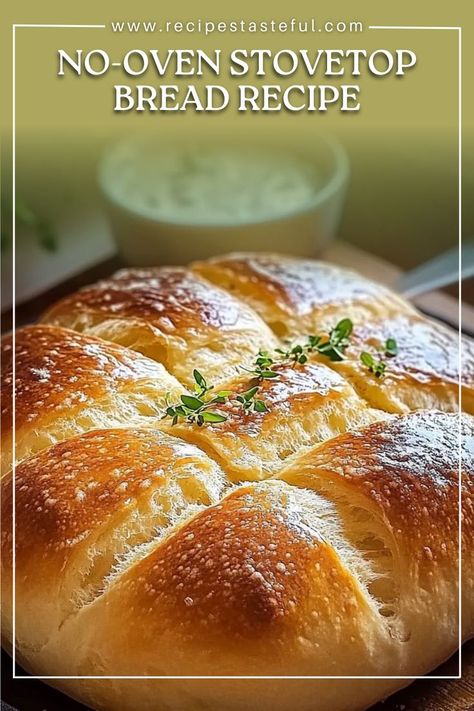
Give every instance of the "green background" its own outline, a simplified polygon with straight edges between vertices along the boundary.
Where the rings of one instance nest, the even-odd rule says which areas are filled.
[[[114,34],[109,27],[103,30],[18,28],[16,53],[18,190],[26,191],[38,205],[60,203],[65,200],[64,186],[71,179],[72,191],[89,190],[94,183],[94,165],[104,143],[116,135],[147,128],[164,134],[184,132],[189,135],[238,132],[239,137],[261,131],[284,137],[297,133],[310,143],[315,131],[327,131],[338,137],[350,154],[352,174],[340,236],[408,268],[457,241],[458,210],[457,155],[458,95],[458,33],[454,31],[405,30],[387,31],[365,29],[361,34],[214,34],[208,37],[197,34]],[[418,54],[418,65],[401,80],[394,77],[379,79],[365,75],[360,78],[362,110],[358,113],[342,114],[333,110],[325,114],[238,114],[234,107],[217,114],[113,114],[112,87],[118,77],[113,73],[99,79],[56,76],[56,50],[91,49],[101,47],[117,58],[130,48],[221,48],[225,53],[236,47],[293,48],[410,48]],[[3,79],[2,124],[5,205],[9,199],[9,173],[11,126],[12,50],[11,23],[107,23],[112,20],[273,19],[361,20],[364,24],[461,25],[463,29],[464,103],[463,107],[464,175],[464,236],[474,236],[473,103],[471,70],[474,63],[474,27],[470,3],[348,2],[317,4],[297,0],[287,3],[241,1],[232,5],[203,0],[199,3],[179,2],[96,3],[22,2],[3,10],[1,46]],[[305,77],[292,77],[291,83],[305,82]],[[142,83],[153,83],[153,75],[148,75]],[[222,75],[215,83],[231,82]],[[281,78],[263,80],[279,84]]]

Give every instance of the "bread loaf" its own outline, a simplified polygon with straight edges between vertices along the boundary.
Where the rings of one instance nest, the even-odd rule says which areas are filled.
[[[471,341],[463,343],[463,415],[458,414],[456,335],[417,314],[413,308],[381,286],[319,262],[240,254],[194,265],[196,275],[183,269],[131,270],[86,289],[52,307],[44,319],[52,325],[33,326],[16,333],[16,469],[2,478],[2,619],[6,645],[12,645],[13,483],[16,491],[16,645],[18,660],[33,674],[64,677],[50,682],[96,709],[107,711],[197,710],[242,711],[257,706],[264,711],[358,711],[407,684],[406,677],[426,674],[474,633],[474,503],[474,419],[471,415],[473,354]],[[338,320],[351,318],[354,327],[337,360],[314,348],[293,349],[311,334],[330,334]],[[372,372],[359,360],[362,350],[376,349],[393,336],[399,353],[386,357],[386,372]],[[214,396],[219,417],[200,420],[193,409],[177,411],[177,406]],[[7,395],[2,412],[2,446],[10,459],[13,406]],[[3,343],[7,392],[12,380],[11,338]],[[231,677],[376,677],[356,679],[238,679]],[[462,550],[462,593],[459,589],[459,544]]]

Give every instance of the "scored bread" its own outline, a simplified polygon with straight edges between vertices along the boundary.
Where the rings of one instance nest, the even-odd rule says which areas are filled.
[[[294,364],[284,364],[273,367],[278,378],[264,380],[259,388],[259,396],[266,405],[266,411],[246,414],[235,400],[223,404],[219,409],[227,418],[218,428],[201,427],[180,421],[169,429],[170,433],[194,443],[203,449],[220,463],[234,482],[264,479],[280,470],[287,459],[299,453],[305,448],[330,438],[349,429],[357,428],[388,416],[385,412],[370,407],[356,393],[346,380],[322,363],[311,362],[304,365]],[[246,374],[222,384],[222,387],[233,392],[244,392],[256,384],[256,379]]]
[[[30,326],[16,332],[14,354],[12,335],[2,340],[2,421],[2,441],[1,470],[4,475],[12,466],[13,399],[12,394],[13,365],[15,364],[16,391],[15,410],[16,462],[56,442],[97,427],[137,424],[143,424],[152,419],[158,422],[165,405],[166,393],[175,398],[185,391],[184,387],[159,364],[141,356],[133,351],[69,330],[47,326]]]
[[[187,386],[193,383],[190,374],[194,367],[205,372],[211,381],[224,380],[236,373],[237,366],[248,361],[259,348],[273,348],[277,342],[269,328],[252,309],[229,294],[186,269],[168,267],[159,269],[128,269],[120,271],[113,277],[99,282],[63,299],[51,308],[42,318],[45,323],[70,328],[126,346],[164,364],[167,369]]]
[[[458,336],[454,331],[423,317],[397,295],[387,289],[352,272],[322,262],[278,256],[242,253],[228,255],[193,264],[195,271],[221,287],[225,287],[251,305],[279,336],[301,343],[310,334],[327,335],[340,319],[351,318],[355,329],[344,362],[328,363],[343,374],[372,406],[391,412],[401,413],[420,408],[436,408],[452,412],[457,410],[460,353]],[[383,351],[386,340],[394,336],[399,344],[398,354],[391,359],[387,377],[379,380],[367,378],[367,369],[360,362],[360,353]],[[474,346],[471,340],[463,337],[461,344],[463,410],[474,413]]]
[[[461,387],[462,407],[464,411],[474,414],[474,343],[463,336],[460,341],[457,334],[443,325],[415,314],[404,314],[355,325],[351,340],[351,347],[347,349],[344,361],[332,364],[372,406],[391,412],[401,413],[420,408],[431,409],[436,408],[453,412],[458,409],[459,383]],[[397,342],[397,353],[387,359],[387,371],[382,379],[367,378],[367,371],[360,359],[361,351],[377,352],[395,333]],[[462,366],[459,380],[460,361]]]
[[[462,341],[462,403],[458,403],[459,360],[455,333],[426,319],[386,288],[331,265],[281,256],[228,255],[182,269],[127,270],[62,300],[45,315],[46,324],[17,332],[16,395],[17,468],[2,479],[2,619],[6,645],[12,645],[12,486],[16,483],[16,643],[19,661],[33,674],[67,677],[50,681],[94,709],[108,711],[198,711],[244,711],[257,705],[264,711],[354,711],[363,709],[409,682],[408,677],[427,673],[457,649],[458,641],[474,635],[474,564],[473,555],[474,417],[457,414],[458,405],[472,413],[474,357],[471,341]],[[292,349],[311,335],[328,335],[340,319],[352,319],[353,329],[339,361],[316,349]],[[217,416],[206,421],[175,411],[180,402],[215,396]],[[459,501],[462,505],[462,626],[459,630],[458,543]],[[386,362],[386,373],[376,374],[359,357],[368,350]],[[237,679],[233,676],[376,677],[357,679]],[[396,338],[398,353],[388,355],[380,351],[388,338]],[[11,446],[11,425],[2,434],[2,448]],[[11,402],[4,413],[7,425],[13,418]],[[7,388],[12,385],[12,364],[7,367]],[[7,361],[11,356],[11,340],[5,342]]]
[[[28,653],[41,650],[69,618],[93,601],[123,559],[131,563],[134,551],[159,538],[182,518],[187,518],[204,506],[217,503],[228,481],[222,471],[197,448],[158,431],[125,428],[92,431],[57,444],[16,466],[16,604],[23,613],[17,617],[17,645],[20,656],[28,660]],[[10,571],[12,554],[12,473],[3,479],[2,495],[3,544],[2,566]],[[11,623],[9,606],[11,573],[5,573],[3,630],[9,631]]]
[[[191,675],[413,675],[425,673],[456,649],[458,634],[457,542],[458,466],[452,454],[458,439],[458,416],[439,412],[416,412],[338,436],[292,462],[276,479],[242,485],[225,495],[225,476],[197,448],[181,453],[188,445],[151,431],[94,431],[48,449],[17,467],[18,486],[17,515],[17,644],[21,660],[37,673],[60,675]],[[464,598],[463,637],[472,634],[472,483],[474,479],[473,420],[464,414],[461,428],[464,530]],[[150,681],[101,680],[93,705],[106,709],[147,709],[161,707],[160,689]],[[393,681],[366,683],[351,707],[352,690],[334,679],[338,695],[315,682],[319,710],[362,708],[393,687]],[[188,708],[212,707],[212,683],[196,687]],[[244,681],[222,709],[247,709],[249,702]],[[11,538],[4,540],[3,577],[9,597]],[[11,518],[8,477],[4,482],[3,513],[7,527]],[[81,680],[66,683],[69,690],[81,696]],[[166,506],[177,501],[178,514],[171,522]],[[292,709],[312,709],[310,703],[294,699]],[[132,442],[132,450],[114,440],[118,436]],[[83,444],[94,447],[90,458]],[[275,708],[291,708],[282,700]]]
[[[318,332],[327,325],[331,325],[340,318],[350,318],[356,321],[364,321],[378,315],[384,317],[392,313],[411,312],[412,307],[386,288],[351,271],[323,262],[272,254],[236,253],[192,264],[194,271],[219,286],[228,290],[249,304],[268,323],[275,333],[282,337],[292,337],[297,334]]]

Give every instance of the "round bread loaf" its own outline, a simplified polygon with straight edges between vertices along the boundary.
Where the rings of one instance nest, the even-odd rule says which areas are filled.
[[[474,485],[473,344],[466,338],[459,355],[455,333],[428,320],[386,288],[331,265],[286,257],[247,254],[222,257],[184,269],[127,270],[62,300],[44,316],[47,324],[25,328],[3,341],[2,467],[18,462],[2,479],[2,621],[5,646],[14,646],[22,666],[95,709],[106,711],[244,711],[257,705],[264,711],[360,711],[436,666],[474,633]],[[344,340],[331,349],[318,348],[342,319],[346,322]],[[371,369],[359,356],[366,351],[385,362],[385,370]],[[394,353],[383,353],[387,339],[397,339]]]

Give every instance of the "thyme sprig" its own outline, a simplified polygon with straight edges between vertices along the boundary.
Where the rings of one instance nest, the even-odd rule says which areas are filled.
[[[332,361],[340,361],[344,359],[344,353],[350,343],[350,339],[353,329],[353,323],[351,319],[346,318],[339,321],[335,327],[329,332],[329,337],[325,340],[317,336],[308,337],[308,350],[315,351],[327,357]]]
[[[229,396],[230,391],[226,390],[221,390],[211,397],[209,395],[214,388],[214,385],[209,385],[203,375],[197,370],[193,369],[194,387],[194,395],[181,395],[178,403],[172,405],[169,401],[169,396],[166,397],[166,407],[164,417],[171,417],[171,424],[176,425],[179,419],[183,419],[192,424],[196,424],[200,427],[206,422],[210,424],[216,424],[220,422],[225,422],[227,416],[223,413],[215,409],[215,405],[223,405]]]
[[[363,364],[367,367],[370,372],[374,374],[376,378],[380,378],[384,376],[386,368],[386,363],[381,359],[375,357],[367,351],[363,351],[360,355],[360,359]]]
[[[261,387],[257,385],[243,393],[235,396],[235,400],[240,404],[245,413],[256,412],[262,413],[270,411],[262,399],[256,398]]]
[[[202,374],[195,368],[193,372],[195,395],[184,394],[180,396],[180,401],[176,404],[171,404],[167,395],[165,413],[162,418],[171,417],[173,426],[178,423],[179,419],[183,419],[190,423],[201,426],[205,423],[214,424],[224,422],[228,417],[214,408],[217,405],[224,404],[229,396],[230,391],[220,391],[210,398],[209,393],[214,389],[212,385],[209,385]]]
[[[305,345],[296,344],[292,347],[285,350],[280,348],[275,349],[275,351],[282,359],[294,362],[303,365],[307,362],[308,358],[305,352]]]
[[[254,368],[250,369],[243,367],[241,368],[248,372],[259,381],[267,379],[279,378],[279,373],[272,369],[276,362],[267,351],[260,349],[254,363]]]
[[[246,413],[257,412],[261,413],[269,411],[265,402],[257,396],[260,389],[259,384],[241,393],[235,393],[230,390],[220,390],[213,396],[214,386],[210,385],[198,370],[194,368],[193,372],[194,386],[194,394],[182,394],[178,403],[171,404],[167,395],[165,412],[162,418],[171,417],[171,425],[176,425],[181,420],[200,426],[207,424],[218,424],[228,420],[228,415],[218,410],[218,406],[234,401]]]
[[[376,378],[381,378],[385,375],[387,367],[386,361],[380,357],[376,357],[367,351],[363,351],[360,355],[360,360]],[[399,353],[397,341],[392,337],[385,340],[385,346],[378,350],[383,352],[386,358],[393,358]]]
[[[308,355],[314,352],[324,356],[335,362],[345,360],[345,350],[349,347],[354,323],[347,317],[337,323],[327,336],[309,335],[304,343],[288,344],[288,348],[275,348],[273,354],[265,350],[259,350],[252,367],[242,369],[251,375],[251,379],[255,384],[243,392],[236,392],[229,390],[222,390],[215,392],[214,388],[197,369],[192,370],[194,383],[192,394],[184,394],[180,396],[179,402],[172,404],[167,396],[165,412],[163,418],[170,417],[174,426],[180,420],[201,426],[205,424],[218,424],[228,420],[228,415],[219,410],[219,405],[231,403],[241,408],[244,413],[264,413],[270,411],[265,402],[259,395],[264,381],[279,378],[281,373],[275,368],[282,364],[304,365],[308,360]],[[377,356],[365,350],[360,353],[360,360],[376,378],[381,378],[385,375],[387,364],[384,358],[392,358],[398,354],[398,344],[394,337],[386,339],[384,347],[377,350]]]
[[[388,338],[385,343],[385,355],[388,357],[393,357],[397,355],[399,351],[398,345],[396,339],[392,337],[393,338]]]

